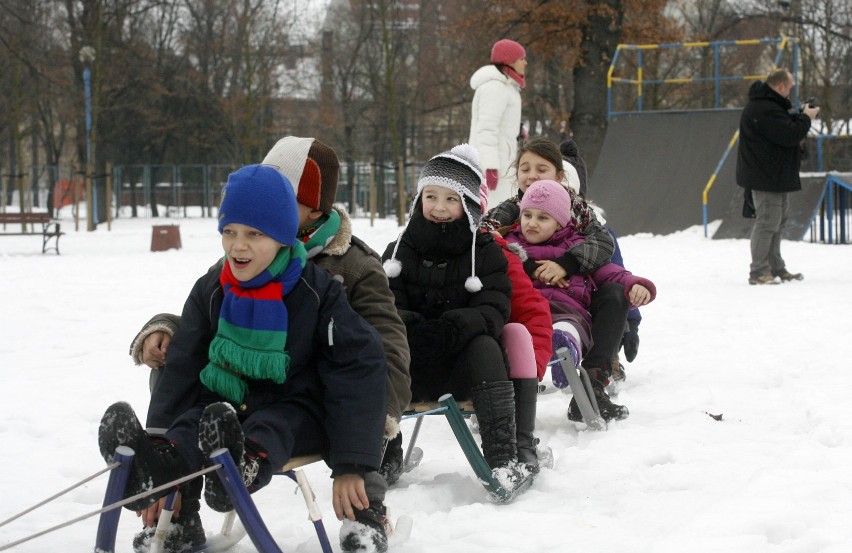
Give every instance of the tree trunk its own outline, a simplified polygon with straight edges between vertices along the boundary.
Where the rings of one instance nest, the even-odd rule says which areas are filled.
[[[582,63],[577,64],[574,71],[574,108],[571,119],[571,129],[591,175],[598,160],[605,135],[607,124],[606,75],[621,34],[623,14],[620,0],[604,0],[594,5],[604,10],[609,9],[612,16],[596,13],[594,8],[583,31],[584,38],[581,47]],[[594,187],[596,183],[591,183],[590,194],[594,197]]]

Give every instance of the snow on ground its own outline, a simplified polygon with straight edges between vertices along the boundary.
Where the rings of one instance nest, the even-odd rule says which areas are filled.
[[[658,301],[643,309],[639,355],[627,368],[628,380],[618,400],[631,407],[631,417],[597,433],[583,430],[565,418],[569,398],[551,387],[539,397],[538,434],[557,456],[555,469],[543,471],[531,489],[509,506],[489,504],[443,418],[427,420],[419,441],[425,452],[424,462],[389,491],[387,502],[394,518],[406,514],[415,520],[412,535],[396,552],[490,553],[563,551],[653,553],[779,553],[848,552],[852,538],[852,426],[850,336],[852,253],[849,246],[783,242],[782,250],[791,270],[805,272],[805,281],[775,286],[748,286],[749,242],[705,240],[701,226],[667,236],[636,235],[620,239],[629,269],[656,282]],[[147,370],[133,366],[127,353],[130,341],[149,316],[162,311],[179,312],[192,284],[221,253],[213,219],[120,219],[93,232],[76,231],[66,213],[60,256],[39,254],[39,237],[0,237],[0,411],[0,457],[1,521],[103,468],[96,441],[97,424],[106,406],[119,399],[130,401],[144,421],[148,398]],[[321,550],[292,481],[281,477],[254,497],[284,551],[316,552]],[[0,546],[99,508],[107,476],[103,476],[0,529]],[[11,549],[20,552],[84,551],[92,549],[98,520],[91,518]],[[339,525],[331,510],[329,470],[319,464],[307,468],[336,551]],[[380,252],[399,232],[394,221],[357,219],[354,231]],[[179,223],[183,249],[150,253],[152,224]],[[118,551],[127,551],[139,524],[132,512],[124,511],[118,534]],[[202,513],[208,533],[218,529],[220,516],[204,507]],[[256,551],[247,539],[232,549],[241,553]],[[409,434],[414,422],[405,421],[402,432]]]

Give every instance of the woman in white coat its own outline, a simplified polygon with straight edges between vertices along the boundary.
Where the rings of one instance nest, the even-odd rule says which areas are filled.
[[[489,190],[489,201],[498,204],[512,195],[511,188],[516,179],[511,167],[517,152],[517,141],[521,126],[521,102],[520,91],[525,85],[525,70],[527,65],[525,49],[515,41],[504,39],[493,44],[491,55],[491,64],[479,68],[471,77],[470,84],[475,91],[473,100],[469,143],[479,150],[481,163]]]

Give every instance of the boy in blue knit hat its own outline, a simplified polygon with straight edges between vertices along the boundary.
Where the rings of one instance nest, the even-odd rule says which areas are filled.
[[[373,328],[351,309],[342,286],[327,273],[306,262],[306,249],[296,237],[299,218],[294,189],[282,174],[271,166],[251,165],[230,175],[218,214],[225,259],[197,281],[184,306],[181,325],[172,340],[167,357],[167,368],[153,388],[145,430],[128,404],[121,402],[109,406],[100,424],[99,445],[104,460],[111,462],[117,445],[130,446],[136,453],[124,496],[143,493],[208,465],[210,452],[226,447],[241,470],[250,493],[268,484],[274,471],[295,455],[322,451],[332,469],[334,509],[339,519],[348,518],[355,531],[372,538],[377,551],[386,550],[386,539],[371,514],[363,480],[365,471],[378,468],[381,458],[386,371],[381,341]],[[165,543],[166,552],[180,552],[204,543],[205,538],[199,515],[200,480],[183,486],[181,512]],[[217,475],[205,476],[205,500],[213,510],[224,512],[234,508]],[[130,510],[148,509],[165,491],[128,504]],[[154,531],[149,528],[134,539],[134,550],[145,551]]]

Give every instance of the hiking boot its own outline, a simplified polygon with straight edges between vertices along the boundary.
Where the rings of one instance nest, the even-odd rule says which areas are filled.
[[[566,331],[559,329],[554,329],[552,335],[552,350],[553,354],[551,360],[551,376],[554,386],[559,389],[564,389],[568,387],[569,383],[561,364],[558,360],[558,350],[563,347],[568,348],[570,357],[576,367],[579,363],[579,349],[576,344],[574,338]]]
[[[767,274],[762,275],[749,276],[748,283],[752,285],[780,284],[781,281],[779,277]]]
[[[388,533],[391,527],[386,508],[381,501],[371,501],[369,509],[354,509],[356,521],[344,518],[340,533],[341,550],[345,552],[372,552],[385,553],[388,548]]]
[[[628,407],[615,404],[605,392],[606,378],[600,369],[587,369],[591,382],[592,387],[601,416],[605,421],[626,419],[629,415]],[[573,396],[569,405],[568,419],[574,422],[584,422],[578,404]]]
[[[124,402],[117,402],[109,407],[105,412],[99,425],[98,442],[101,455],[108,464],[114,462],[115,449],[122,445],[131,448],[135,451],[123,497],[127,498],[145,492],[181,477],[184,471],[184,463],[175,446],[162,438],[148,436],[130,405]],[[125,505],[127,509],[134,511],[144,510],[155,504],[160,497],[168,494],[169,490],[162,491],[139,499]]]
[[[206,542],[206,538],[199,514],[200,503],[198,499],[188,500],[182,497],[182,505],[179,518],[173,518],[167,531],[163,545],[163,553],[184,553],[190,551],[194,548],[202,545]],[[156,526],[144,528],[141,532],[135,535],[132,543],[134,553],[149,553],[152,539],[156,531]]]
[[[255,456],[245,454],[244,436],[235,409],[229,404],[222,402],[209,405],[204,409],[199,426],[199,446],[205,457],[207,467],[213,462],[209,459],[210,454],[217,449],[224,448],[228,450],[241,473],[247,488],[253,484],[260,470],[260,460]],[[232,503],[218,474],[214,472],[205,475],[204,497],[209,507],[218,512],[227,512],[234,509]]]
[[[785,269],[780,272],[774,273],[774,276],[779,278],[783,282],[789,282],[795,280],[799,281],[803,280],[803,274],[799,273],[791,273]]]
[[[402,437],[401,432],[391,439],[387,444],[380,468],[378,472],[385,480],[389,486],[397,482],[403,471],[403,464],[404,458],[402,444]]]

